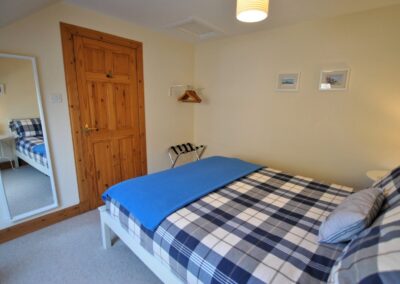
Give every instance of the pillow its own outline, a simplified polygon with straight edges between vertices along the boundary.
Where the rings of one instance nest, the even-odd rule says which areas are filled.
[[[386,199],[384,207],[385,209],[389,207],[395,203],[400,200],[400,166],[391,171],[384,177],[377,181],[373,184],[373,187],[381,188],[383,191],[384,195]]]
[[[378,214],[384,200],[384,197],[380,189],[372,188],[368,188],[355,193],[349,196],[345,199],[335,208],[321,225],[319,229],[319,241],[326,243],[336,243],[350,240],[357,234],[362,231],[370,225]]]
[[[328,283],[398,283],[400,278],[400,202],[398,202],[389,209],[380,215],[369,228],[365,230],[352,240],[345,248],[342,254],[335,263],[331,271]]]
[[[11,131],[21,138],[22,137],[43,136],[43,130],[42,132],[41,122],[39,118],[32,118],[30,119],[13,119],[9,124]]]

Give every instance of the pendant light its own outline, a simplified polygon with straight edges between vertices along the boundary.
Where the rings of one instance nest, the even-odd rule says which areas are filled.
[[[266,19],[268,16],[269,0],[237,0],[237,11],[236,16],[239,21],[243,22],[252,23],[261,21]]]

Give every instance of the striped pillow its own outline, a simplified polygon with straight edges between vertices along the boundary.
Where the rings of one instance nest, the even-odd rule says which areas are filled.
[[[340,204],[337,207],[327,218],[321,225],[319,231],[319,241],[325,243],[335,243],[349,241],[355,236],[369,226],[374,220],[378,214],[384,200],[384,197],[381,190],[376,188],[369,188],[360,191],[349,196]]]
[[[331,271],[328,283],[380,283],[384,284],[399,283],[400,275],[400,267],[399,263],[400,257],[400,202],[397,202],[387,210],[381,214],[369,228],[365,230],[356,237],[347,245],[342,254],[337,260]]]

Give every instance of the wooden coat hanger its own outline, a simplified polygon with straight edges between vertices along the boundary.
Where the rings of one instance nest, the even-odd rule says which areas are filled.
[[[178,98],[178,101],[182,102],[195,103],[201,103],[202,100],[201,99],[197,94],[196,91],[192,90],[186,90],[185,93]]]

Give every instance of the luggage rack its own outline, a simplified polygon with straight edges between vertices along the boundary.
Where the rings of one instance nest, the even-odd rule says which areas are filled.
[[[178,160],[181,155],[194,152],[196,156],[197,160],[200,160],[206,148],[206,146],[205,145],[201,145],[197,146],[191,143],[184,143],[186,144],[182,144],[171,146],[170,145],[168,152],[171,163],[171,168],[174,168]]]

